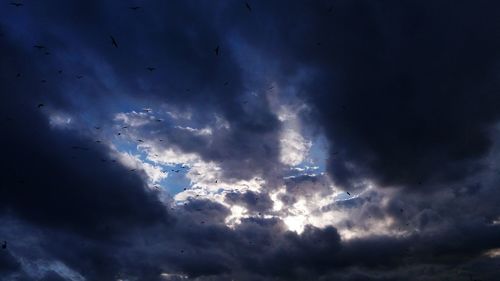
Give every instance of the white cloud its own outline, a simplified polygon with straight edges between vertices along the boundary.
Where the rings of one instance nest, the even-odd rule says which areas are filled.
[[[67,128],[71,125],[72,121],[72,117],[66,114],[62,113],[54,113],[49,116],[49,124],[53,127],[63,128]]]
[[[127,152],[122,152],[116,151],[113,156],[118,159],[121,164],[130,169],[143,170],[147,176],[149,184],[154,184],[160,181],[169,175],[163,172],[160,166],[153,165],[145,162],[141,160],[139,155],[133,155]]]
[[[207,136],[212,135],[212,129],[209,127],[207,127],[200,129],[193,128],[188,126],[184,127],[180,126],[175,126],[175,128],[182,130],[188,131],[194,135],[201,136]]]
[[[118,121],[123,123],[123,125],[134,127],[139,127],[147,124],[151,122],[151,116],[145,112],[139,112],[133,111],[131,112],[123,113],[119,113],[115,115],[114,120]]]
[[[294,129],[289,128],[282,130],[280,138],[280,161],[284,164],[292,166],[299,165],[307,156],[312,144],[310,141],[308,141],[303,137]]]

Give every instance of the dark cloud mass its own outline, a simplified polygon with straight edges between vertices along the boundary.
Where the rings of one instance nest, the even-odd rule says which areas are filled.
[[[496,1],[375,1],[369,0],[295,1],[47,1],[0,2],[0,142],[2,165],[0,172],[0,281],[207,280],[374,280],[497,280],[500,272],[500,162],[500,109],[500,3]]]

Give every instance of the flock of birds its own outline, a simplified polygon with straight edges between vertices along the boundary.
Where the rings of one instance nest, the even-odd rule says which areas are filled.
[[[43,45],[39,44],[35,44],[33,47],[40,51],[44,51],[44,55],[51,55],[47,47]],[[119,46],[117,39],[111,35],[109,36],[112,47],[118,48]],[[219,44],[213,49],[215,56],[219,56],[221,50]],[[10,2],[10,5],[17,7],[21,7],[25,5],[20,2]],[[82,150],[86,151],[89,148],[78,146],[72,146],[72,149],[77,150]],[[142,6],[130,6],[129,9],[135,11],[142,9]],[[252,8],[248,2],[245,2],[245,6],[248,12],[252,12]],[[145,68],[152,73],[157,68],[150,66]],[[147,113],[149,113],[153,110],[149,108],[143,108],[142,110]],[[46,107],[44,103],[38,103],[37,107],[40,108]],[[328,7],[328,12],[333,12],[333,6]],[[77,75],[76,78],[78,79],[82,79],[84,75]],[[141,139],[137,139],[137,143],[142,143],[145,141]],[[178,173],[181,171],[178,169],[176,170],[172,169],[172,172]],[[102,128],[98,126],[95,126],[94,129],[99,130]],[[272,90],[275,86],[270,86],[267,90]],[[229,82],[225,81],[224,86],[228,86]],[[63,70],[58,70],[58,74],[62,74]],[[129,126],[123,126],[122,129],[127,129]],[[17,73],[17,77],[21,77],[21,73]],[[246,104],[249,102],[245,100],[242,104]],[[123,133],[118,131],[117,135],[121,135]],[[101,140],[96,140],[96,143],[101,143]],[[333,155],[337,155],[339,153],[334,151]],[[346,191],[347,195],[351,196],[350,192]],[[103,162],[106,162],[105,158],[100,160]],[[41,80],[42,83],[46,83],[46,80]],[[157,122],[161,122],[161,119],[156,119]],[[130,171],[136,171],[136,169],[130,169]],[[116,160],[112,159],[111,162],[116,162]],[[341,107],[345,110],[345,105]],[[215,180],[215,183],[218,183],[218,180]],[[160,139],[160,143],[164,140]],[[191,89],[185,89],[188,91]],[[319,41],[317,44],[320,45]]]

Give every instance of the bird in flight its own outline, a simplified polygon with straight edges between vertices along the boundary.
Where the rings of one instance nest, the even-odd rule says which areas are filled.
[[[77,75],[76,78],[79,79],[83,78],[83,76],[81,75]]]
[[[118,48],[118,45],[114,37],[112,36],[110,36],[111,42],[112,40],[112,45],[117,48]]]
[[[214,50],[214,51],[217,57],[219,55],[219,51],[220,49],[218,45]]]
[[[138,139],[137,141],[143,143],[141,142],[145,142],[141,139]]]
[[[15,2],[10,2],[10,5],[17,7],[23,6],[25,4],[21,3]]]
[[[45,48],[45,46],[41,45],[35,45],[32,47],[39,49],[37,50],[41,50]]]
[[[348,192],[345,192],[350,196],[352,195]]]
[[[128,8],[135,11],[141,9],[141,7],[139,6],[132,6],[134,7],[130,7]]]
[[[40,105],[39,103],[37,107],[40,108],[44,106],[43,102],[42,104],[41,102]]]
[[[245,2],[245,5],[249,12],[251,12],[251,7],[248,2]]]
[[[7,247],[7,241],[3,241],[2,248],[2,249],[6,249]]]
[[[151,72],[155,70],[155,68],[153,67],[147,67],[146,69],[150,71]]]

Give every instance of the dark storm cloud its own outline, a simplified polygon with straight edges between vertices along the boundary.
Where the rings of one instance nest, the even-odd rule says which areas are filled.
[[[232,205],[240,205],[246,208],[250,211],[260,213],[265,212],[271,209],[273,205],[273,203],[268,194],[265,193],[261,194],[251,191],[247,191],[243,193],[235,192],[226,194],[225,199],[226,202]]]
[[[105,149],[89,140],[81,139],[73,135],[51,129],[42,121],[44,117],[37,110],[35,104],[17,108],[23,113],[11,112],[15,120],[4,126],[3,131],[7,137],[0,140],[0,144],[6,149],[3,153],[3,160],[6,165],[2,168],[1,207],[2,211],[15,213],[29,220],[44,224],[62,226],[84,232],[105,233],[109,227],[129,227],[130,225],[166,221],[168,217],[162,206],[152,193],[146,191],[138,173],[133,173],[116,163],[112,162]],[[9,104],[8,100],[3,100],[2,104]],[[9,112],[9,108],[4,108],[3,112]]]
[[[132,12],[122,1],[59,1],[51,0],[0,9],[2,35],[0,39],[0,97],[2,161],[0,196],[0,240],[8,238],[8,249],[0,249],[0,274],[19,280],[31,279],[24,263],[60,261],[90,281],[118,279],[161,280],[160,273],[174,273],[171,279],[228,280],[443,280],[455,278],[457,266],[484,280],[493,280],[498,259],[485,257],[482,253],[500,247],[498,217],[498,176],[489,176],[490,182],[483,181],[482,160],[495,142],[490,132],[500,116],[497,74],[499,39],[498,3],[491,1],[343,1],[329,2],[269,1],[251,2],[251,13],[240,2],[146,1],[141,9]],[[280,218],[249,217],[231,228],[223,222],[231,212],[220,204],[196,198],[167,212],[155,193],[145,190],[145,175],[112,162],[105,144],[89,139],[88,125],[110,126],[113,115],[167,102],[179,109],[193,112],[193,124],[205,127],[216,114],[227,120],[230,130],[214,130],[213,137],[197,136],[164,124],[146,125],[133,133],[165,140],[161,145],[172,145],[219,163],[229,177],[246,178],[259,174],[270,177],[283,167],[279,163],[279,123],[263,93],[270,81],[292,87],[312,108],[306,123],[324,130],[330,145],[329,173],[343,188],[365,187],[365,177],[382,185],[416,187],[438,187],[431,198],[428,193],[392,192],[387,199],[374,192],[346,201],[333,203],[318,211],[350,210],[350,217],[339,224],[365,229],[368,236],[344,241],[332,225],[323,229],[307,226],[302,234],[289,232]],[[283,181],[286,191],[279,199],[291,206],[300,197],[311,199],[311,195],[331,196],[332,191],[323,176],[302,176]],[[272,206],[267,193],[228,193],[225,203],[240,204],[255,212],[268,211]],[[62,129],[48,126],[48,115],[68,111],[75,120],[75,129]],[[398,236],[370,235],[370,221],[376,223],[390,218],[389,231],[407,231]],[[52,268],[36,278],[44,280],[66,280],[64,274]],[[46,46],[45,51],[32,48],[36,43]],[[111,46],[110,35],[117,40],[118,48]],[[252,90],[260,93],[249,101]],[[269,67],[258,64],[269,60]]]
[[[498,15],[492,7],[498,4],[490,1],[480,1],[473,4],[465,1],[451,2],[447,1],[405,2],[390,1],[386,2],[350,1],[337,7],[337,16],[332,18],[328,26],[322,29],[333,42],[304,62],[316,68],[317,73],[304,90],[309,94],[308,98],[318,110],[317,115],[331,142],[332,150],[341,150],[339,159],[330,159],[330,171],[338,183],[348,186],[360,178],[366,177],[377,180],[381,185],[402,185],[420,188],[436,183],[455,182],[477,172],[481,167],[480,159],[486,155],[491,144],[490,130],[500,117],[496,108],[500,101],[498,81],[497,77],[500,40],[496,34],[500,26],[496,19]],[[313,62],[315,58],[323,60],[322,64]]]
[[[12,255],[9,251],[2,251],[0,255],[0,273],[3,275],[7,275],[20,269],[20,265],[18,261]]]
[[[219,132],[210,141],[190,136],[184,137],[161,124],[155,126],[156,136],[163,139],[187,152],[196,152],[207,160],[224,162],[225,172],[231,177],[250,178],[248,171],[260,169],[262,174],[272,169],[279,152],[277,138],[279,123],[271,112],[265,99],[253,97],[251,102],[243,95],[257,87],[243,83],[244,73],[237,61],[230,35],[221,31],[226,23],[223,18],[218,21],[218,12],[235,9],[234,5],[222,3],[176,2],[151,2],[135,13],[119,1],[111,3],[90,2],[86,5],[62,3],[51,1],[59,7],[56,11],[47,10],[48,3],[27,5],[25,14],[20,16],[33,30],[34,36],[23,38],[25,47],[39,42],[47,46],[54,60],[51,64],[38,70],[54,75],[58,69],[64,69],[64,77],[73,79],[79,73],[84,73],[84,77],[78,81],[78,99],[63,93],[51,98],[58,100],[60,105],[73,110],[93,111],[95,116],[101,116],[99,122],[110,122],[109,110],[136,98],[147,107],[166,102],[193,112],[194,121],[205,127],[207,118],[213,119],[214,112],[227,119],[231,128],[228,132]],[[70,82],[66,79],[61,82],[63,90],[75,88],[75,81]],[[110,33],[118,42],[118,48],[113,48],[109,39]],[[12,25],[10,33],[21,32],[18,27]],[[36,23],[47,17],[51,18],[42,25]],[[219,56],[214,53],[215,46],[220,46]],[[157,69],[151,72],[145,69],[152,65]],[[79,22],[66,25],[77,17]],[[48,83],[53,81],[47,77]]]
[[[45,275],[40,281],[66,281],[68,280],[64,278],[60,276],[60,275],[53,271],[51,271],[46,274]]]
[[[329,185],[330,184],[326,176],[322,175],[313,175],[315,176],[307,175],[302,175],[295,177],[289,178],[285,180],[285,184],[287,193],[300,196],[308,196],[318,193],[322,195],[327,195],[331,194],[332,190]]]
[[[496,35],[499,25],[495,1],[481,1],[473,3],[466,1],[360,1],[317,2],[305,3],[298,1],[288,2],[284,11],[279,1],[268,1],[259,4],[258,20],[241,19],[233,29],[252,47],[263,50],[261,54],[279,67],[274,74],[279,82],[289,83],[302,72],[298,89],[314,108],[314,115],[330,141],[329,171],[340,185],[353,188],[361,178],[370,178],[384,185],[399,185],[420,188],[438,183],[458,181],[482,169],[480,160],[489,150],[491,143],[490,129],[498,120],[499,86],[497,80],[499,39]]]

